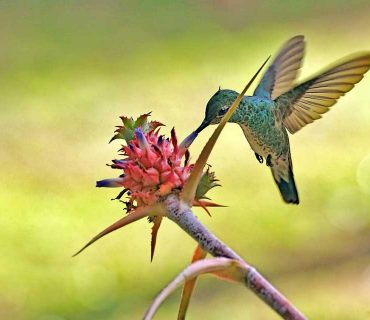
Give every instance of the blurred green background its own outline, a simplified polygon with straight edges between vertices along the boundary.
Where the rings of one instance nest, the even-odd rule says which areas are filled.
[[[274,54],[284,41],[297,34],[305,34],[307,42],[307,51],[301,79],[315,73],[337,59],[357,51],[370,50],[370,1],[136,1],[55,1],[0,1],[0,8],[0,209],[0,319],[62,320],[67,319],[140,319],[155,294],[189,262],[195,243],[173,223],[165,221],[160,231],[155,259],[150,263],[150,225],[144,220],[100,241],[76,258],[70,256],[96,233],[122,215],[122,204],[108,200],[116,195],[116,190],[96,189],[94,181],[117,174],[104,165],[117,156],[118,143],[107,144],[120,115],[136,116],[152,110],[154,119],[167,123],[166,132],[174,125],[181,139],[201,122],[206,102],[219,86],[240,90],[269,54]],[[216,234],[261,271],[311,319],[370,319],[370,73],[320,121],[305,128],[291,139],[295,175],[301,199],[300,206],[288,206],[282,202],[268,170],[257,162],[240,129],[235,125],[227,125],[209,161],[224,187],[212,190],[211,198],[230,207],[212,210],[212,218],[197,210],[200,219]],[[189,311],[189,319],[279,319],[274,313],[243,287],[204,277],[199,283]],[[156,319],[175,319],[179,297],[178,292],[159,311]],[[213,130],[208,127],[191,149],[193,161]]]

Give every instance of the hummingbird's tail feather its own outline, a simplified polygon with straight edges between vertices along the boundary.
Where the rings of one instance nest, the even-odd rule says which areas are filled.
[[[273,160],[271,170],[275,181],[280,191],[283,200],[287,203],[299,204],[299,199],[297,189],[295,184],[293,172],[292,168],[292,164],[290,152],[289,152],[286,157],[281,157],[275,160]]]

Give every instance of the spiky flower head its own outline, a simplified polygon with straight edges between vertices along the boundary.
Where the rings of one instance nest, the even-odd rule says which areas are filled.
[[[125,195],[128,201],[123,201],[126,205],[126,211],[129,213],[141,208],[148,208],[158,203],[168,195],[180,193],[191,172],[193,165],[189,163],[190,154],[188,148],[197,135],[192,132],[179,146],[175,130],[171,129],[171,137],[167,138],[159,133],[162,124],[158,122],[148,122],[149,113],[140,116],[137,120],[125,117],[121,117],[123,125],[118,127],[115,136],[110,140],[123,139],[125,143],[120,150],[123,158],[112,160],[111,168],[121,170],[119,177],[97,181],[96,187],[117,187],[124,188],[115,199],[120,199]],[[200,181],[193,204],[204,208],[209,213],[206,206],[219,206],[213,203],[201,200],[208,199],[205,195],[210,189],[218,185],[213,173],[208,168]],[[154,223],[152,231],[152,257],[153,257],[157,233],[162,220],[162,215],[151,215],[148,220]]]
[[[188,153],[178,146],[176,134],[174,129],[171,130],[171,138],[166,138],[159,133],[160,122],[147,122],[148,114],[140,116],[137,121],[122,117],[124,125],[117,130],[116,139],[119,137],[126,141],[126,145],[122,145],[123,159],[113,160],[111,166],[114,169],[118,169],[122,170],[122,174],[117,178],[103,180],[97,182],[97,187],[122,187],[124,192],[119,194],[121,198],[126,192],[130,200],[127,203],[128,209],[141,206],[151,205],[157,202],[163,197],[171,193],[180,191],[190,173],[192,166],[188,164]],[[186,153],[184,161],[182,159]]]

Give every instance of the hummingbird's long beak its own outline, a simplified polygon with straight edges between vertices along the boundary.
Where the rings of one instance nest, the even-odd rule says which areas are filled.
[[[210,124],[208,121],[204,120],[201,124],[201,125],[194,131],[198,134]]]

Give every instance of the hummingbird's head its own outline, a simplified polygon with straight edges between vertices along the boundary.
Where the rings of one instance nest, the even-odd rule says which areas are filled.
[[[228,110],[237,97],[238,93],[232,90],[226,89],[222,89],[224,90],[219,89],[211,98],[208,102],[206,108],[204,121],[201,124],[195,131],[196,133],[200,133],[203,129],[212,124],[219,124],[222,118]]]

